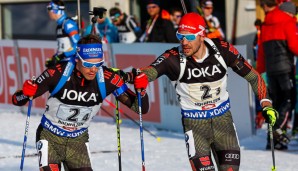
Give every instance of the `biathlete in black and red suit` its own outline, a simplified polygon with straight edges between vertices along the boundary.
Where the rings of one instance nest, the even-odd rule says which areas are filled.
[[[92,119],[98,112],[105,97],[112,93],[115,95],[118,100],[133,110],[138,112],[138,100],[134,92],[128,89],[123,79],[115,72],[111,69],[103,66],[103,51],[100,38],[94,35],[89,35],[82,38],[78,43],[78,50],[75,61],[70,61],[65,63],[61,63],[47,69],[38,77],[34,83],[30,79],[24,82],[23,89],[16,92],[12,98],[13,104],[19,106],[25,105],[29,101],[29,97],[37,98],[48,91],[51,93],[46,104],[46,109],[42,117],[41,122],[37,130],[36,139],[36,146],[39,156],[39,166],[41,170],[46,171],[60,170],[62,161],[70,171],[92,171],[90,157],[88,128]],[[149,108],[148,96],[145,90],[148,83],[148,79],[144,73],[140,73],[134,83],[136,89],[141,89],[142,103],[141,105],[143,113],[147,113]]]

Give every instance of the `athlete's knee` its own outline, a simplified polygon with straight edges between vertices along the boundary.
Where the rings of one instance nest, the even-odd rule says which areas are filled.
[[[211,155],[206,155],[208,156],[204,156],[198,157],[200,156],[195,156],[189,159],[191,166],[193,171],[198,171],[202,170],[209,171],[215,171],[215,167],[211,158]]]
[[[60,171],[61,166],[58,164],[49,164],[48,166],[44,166],[40,168],[40,171]]]
[[[229,170],[229,169],[233,171],[237,171],[239,170],[240,162],[240,150],[221,150],[216,152],[218,156],[219,164],[220,171],[224,171]]]

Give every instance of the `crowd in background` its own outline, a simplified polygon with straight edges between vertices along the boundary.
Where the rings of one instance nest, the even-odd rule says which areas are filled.
[[[257,33],[253,43],[254,49],[254,57],[256,69],[259,73],[267,72],[267,76],[264,77],[267,81],[270,97],[272,98],[274,107],[279,111],[280,115],[279,119],[275,128],[277,139],[275,143],[277,149],[287,149],[287,144],[290,138],[287,134],[287,129],[292,129],[292,137],[298,134],[298,119],[295,120],[293,125],[288,125],[294,117],[294,115],[298,116],[297,98],[296,83],[296,65],[294,55],[298,56],[297,47],[297,32],[296,5],[288,0],[260,0],[263,9],[266,15],[263,23],[260,19],[256,19],[255,24]],[[94,32],[102,38],[103,43],[117,43],[152,42],[178,43],[176,34],[180,20],[184,13],[180,7],[172,7],[169,11],[162,9],[160,0],[146,0],[146,9],[149,17],[142,28],[140,21],[133,15],[128,14],[124,12],[118,7],[114,7],[107,9],[109,16],[105,13],[102,17],[98,17],[94,26],[91,24],[84,28],[83,35],[87,35]],[[225,40],[225,35],[221,28],[220,22],[217,17],[213,15],[214,5],[212,0],[201,0],[197,12],[204,17],[206,24],[206,37],[211,38],[217,38],[221,40]],[[63,43],[70,46],[71,42],[74,47],[78,39],[76,33],[71,30],[60,32],[64,34],[57,37],[58,42]],[[257,107],[256,125],[259,129],[263,123],[262,110],[257,101]],[[63,37],[77,37],[67,43]],[[54,15],[60,15],[61,9],[57,8]],[[64,27],[60,26],[62,22],[57,18],[57,23],[60,29]],[[54,55],[54,60],[61,57],[58,53]],[[287,25],[284,20],[288,19],[291,24]],[[63,55],[67,57],[69,52],[64,51]],[[50,7],[52,11],[56,6],[52,4]],[[276,25],[273,29],[270,24]],[[276,79],[280,76],[280,80]],[[278,49],[278,51],[271,50]],[[70,20],[66,20],[71,23]]]
[[[118,7],[112,7],[111,9],[107,9],[109,15],[104,15],[103,18],[98,18],[95,29],[96,29],[96,33],[102,37],[105,43],[116,43],[151,42],[178,43],[178,41],[176,38],[176,33],[179,22],[184,13],[180,6],[174,6],[168,10],[162,9],[160,0],[146,0],[146,7],[147,13],[149,17],[147,21],[143,24],[133,15],[127,14]],[[200,14],[205,17],[205,20],[207,24],[207,37],[212,38],[217,38],[224,39],[225,36],[221,28],[219,20],[216,16],[212,15],[213,11],[213,2],[210,0],[202,0],[198,9]],[[92,23],[85,28],[83,28],[84,32],[83,35],[91,34]]]

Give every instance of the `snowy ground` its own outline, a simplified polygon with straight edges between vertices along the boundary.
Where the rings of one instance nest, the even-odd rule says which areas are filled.
[[[161,141],[157,142],[157,138],[144,131],[145,158],[146,168],[147,171],[191,171],[187,157],[184,142],[184,135],[181,133],[176,133],[163,131],[159,131],[153,128],[147,128],[157,136],[161,138]],[[26,120],[26,115],[18,113],[10,113],[0,112],[0,171],[15,171],[19,170],[21,158],[19,156],[21,155],[25,124]],[[92,154],[92,162],[94,171],[118,171],[117,143],[116,136],[116,127],[113,121],[99,121],[97,119],[90,125],[90,147]],[[264,128],[258,131],[257,136],[247,138],[240,141],[242,158],[241,159],[241,171],[271,171],[272,161],[271,151],[264,150],[266,133]],[[141,166],[140,135],[138,125],[126,120],[121,126],[122,169],[124,171],[141,171]],[[35,132],[40,120],[40,116],[36,116],[32,115],[30,121],[30,125],[27,144],[26,155],[33,155],[33,157],[26,157],[24,164],[24,171],[38,171],[37,157],[35,155]],[[297,170],[298,152],[298,143],[291,142],[289,151],[275,151],[277,170],[284,171],[293,171]]]

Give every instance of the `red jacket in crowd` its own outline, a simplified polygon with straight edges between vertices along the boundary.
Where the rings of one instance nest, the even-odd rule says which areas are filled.
[[[298,37],[296,33],[296,18],[291,16],[286,13],[282,11],[277,7],[271,11],[266,14],[264,23],[262,24],[260,41],[260,45],[258,49],[257,70],[260,73],[266,72],[271,74],[288,72],[289,67],[293,66],[293,56],[298,54]]]

